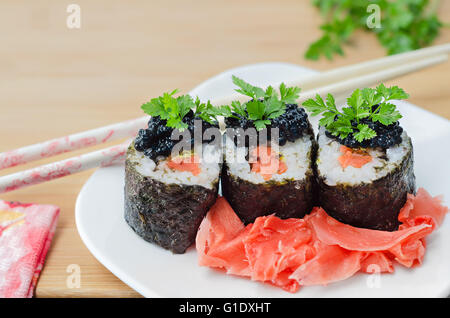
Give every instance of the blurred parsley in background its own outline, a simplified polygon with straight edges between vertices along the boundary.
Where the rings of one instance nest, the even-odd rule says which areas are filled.
[[[320,27],[323,32],[322,37],[310,45],[305,55],[306,59],[318,60],[322,55],[331,60],[335,54],[344,55],[342,45],[347,42],[354,31],[360,29],[375,33],[379,41],[387,50],[387,54],[394,54],[417,49],[431,44],[439,34],[439,30],[444,25],[437,17],[436,12],[439,1],[419,0],[312,0],[313,5],[318,8],[325,21]],[[372,4],[379,6],[381,15],[381,28],[368,28],[367,23],[368,18],[372,13],[366,9]]]

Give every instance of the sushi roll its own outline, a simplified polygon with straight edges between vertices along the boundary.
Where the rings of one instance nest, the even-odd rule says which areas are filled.
[[[175,132],[186,134],[182,136],[194,136],[194,129],[200,129],[201,133],[210,128],[218,129],[217,123],[212,123],[202,120],[192,109],[194,104],[190,97],[182,96],[177,98],[167,95],[166,99],[155,99],[151,101],[153,109],[148,110],[144,104],[143,109],[153,116],[148,123],[148,128],[140,130],[136,138],[128,148],[125,166],[125,220],[134,231],[145,240],[156,244],[175,253],[184,253],[189,246],[195,241],[197,230],[203,218],[216,199],[221,168],[221,151],[220,142],[217,146],[213,137],[208,140],[201,140],[200,147],[191,138],[185,143],[191,146],[190,150],[183,149],[177,150],[178,141],[173,138]],[[162,110],[154,111],[159,106],[163,108],[170,103],[172,108],[175,102],[181,110],[178,118],[171,118]]]
[[[394,99],[407,98],[407,94],[397,87],[387,88],[382,84],[375,89],[356,90],[348,100],[346,106],[340,112],[335,105],[333,96],[329,96],[326,104],[319,96],[314,100],[309,100],[304,103],[305,107],[314,114],[322,113],[318,136],[318,149],[316,167],[318,190],[318,202],[329,215],[340,221],[356,227],[389,231],[397,230],[399,225],[398,214],[406,201],[408,193],[415,193],[415,179],[413,167],[413,148],[411,139],[399,124],[398,120],[401,116],[395,106],[388,101]]]
[[[232,103],[234,114],[225,119],[226,129],[224,136],[224,161],[221,182],[223,194],[239,217],[246,223],[251,223],[259,216],[275,214],[281,218],[301,217],[310,212],[313,205],[314,183],[313,165],[316,145],[312,128],[304,109],[295,104],[299,89],[280,86],[280,97],[274,94],[271,87],[264,91],[234,77],[234,83],[241,87],[238,91],[254,98],[243,105],[238,102]],[[254,114],[254,109],[258,108],[262,110],[259,117]],[[273,115],[267,113],[268,109],[278,111]],[[276,104],[279,108],[271,107],[271,103]],[[286,89],[291,95],[287,96]]]

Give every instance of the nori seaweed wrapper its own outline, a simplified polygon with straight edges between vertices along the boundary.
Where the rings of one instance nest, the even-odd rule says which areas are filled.
[[[282,219],[291,218],[301,218],[311,211],[313,206],[314,192],[314,180],[312,172],[303,180],[287,180],[283,182],[267,182],[259,184],[255,184],[230,174],[224,164],[224,170],[222,173],[222,191],[224,196],[228,201],[236,213],[246,224],[254,222],[255,219],[260,216],[274,214]]]
[[[207,212],[217,199],[218,181],[212,190],[199,185],[190,185],[168,184],[140,174],[135,167],[136,163],[127,158],[135,151],[132,144],[128,150],[125,166],[125,220],[135,232],[145,240],[156,244],[177,254],[183,253],[194,243],[199,225]]]
[[[408,193],[415,193],[415,177],[413,169],[413,150],[410,138],[409,140],[409,150],[399,165],[385,176],[370,183],[362,183],[357,185],[339,184],[332,186],[326,184],[322,176],[318,176],[318,187],[319,203],[330,216],[342,222],[356,227],[388,231],[392,231],[397,230],[399,225],[398,216],[400,210],[406,202]]]
[[[224,162],[222,171],[221,180],[222,192],[224,196],[230,204],[235,212],[245,224],[252,223],[258,217],[273,214],[283,219],[290,218],[301,218],[310,212],[316,199],[316,185],[314,173],[314,168],[317,146],[313,133],[311,128],[310,134],[312,143],[309,158],[310,166],[304,179],[300,180],[286,179],[281,182],[269,180],[263,183],[253,183],[231,174],[227,168],[227,163]]]

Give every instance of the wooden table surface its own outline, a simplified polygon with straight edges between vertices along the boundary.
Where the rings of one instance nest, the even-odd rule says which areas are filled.
[[[359,32],[346,50],[346,56],[337,58],[332,63],[325,60],[314,62],[304,60],[303,54],[309,43],[319,36],[320,17],[308,0],[229,0],[83,1],[22,1],[4,0],[0,5],[0,27],[2,35],[2,47],[0,51],[0,108],[1,112],[0,137],[0,151],[2,151],[140,116],[140,104],[161,92],[178,88],[185,92],[212,76],[227,69],[245,64],[272,61],[290,62],[321,70],[325,70],[383,56],[384,51],[371,34]],[[4,200],[56,204],[62,209],[55,237],[36,290],[36,297],[133,297],[139,295],[114,276],[94,258],[81,241],[74,223],[74,208],[77,194],[93,170],[3,195]],[[410,102],[450,119],[450,62],[397,79],[395,83],[411,94]],[[74,2],[81,6],[81,29],[69,29],[66,25],[66,6]],[[81,271],[81,288],[67,288],[67,267],[71,264],[79,264]],[[444,21],[450,22],[450,0],[441,1],[440,16]],[[436,43],[450,43],[450,30],[446,28]]]

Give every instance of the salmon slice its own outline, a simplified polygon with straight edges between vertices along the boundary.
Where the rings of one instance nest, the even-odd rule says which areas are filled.
[[[296,292],[301,286],[324,285],[346,279],[358,272],[371,273],[393,273],[395,262],[407,267],[421,264],[426,250],[425,237],[441,224],[448,209],[442,205],[439,197],[432,198],[424,189],[419,189],[417,196],[409,195],[406,203],[399,215],[399,219],[402,223],[398,231],[390,232],[358,228],[341,223],[326,214],[322,208],[314,208],[312,212],[303,219],[281,219],[273,215],[258,217],[253,224],[244,225],[224,198],[220,197],[202,222],[197,234],[196,245],[200,265],[224,269],[227,273],[243,276],[279,287],[290,292]]]
[[[186,171],[190,172],[195,176],[199,174],[200,174],[201,170],[199,164],[199,159],[197,156],[193,155],[189,155],[187,156],[177,156],[172,158],[168,161],[167,165],[170,169],[180,171]]]
[[[344,169],[350,165],[356,168],[360,168],[366,164],[372,161],[372,159],[371,155],[366,152],[359,150],[350,148],[342,145],[340,148],[340,152],[343,154],[338,158],[338,160],[342,168],[344,168]]]
[[[270,180],[273,174],[282,174],[287,171],[287,166],[283,160],[279,156],[271,147],[263,146],[261,145],[252,150],[250,158],[250,161],[256,161],[251,164],[251,171],[260,174],[264,179],[266,181]]]

